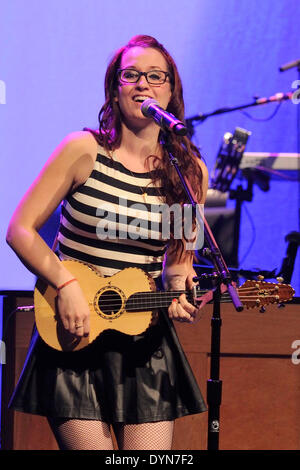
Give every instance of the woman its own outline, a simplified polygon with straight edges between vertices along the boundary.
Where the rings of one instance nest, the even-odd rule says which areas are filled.
[[[94,265],[103,276],[110,276],[129,266],[141,267],[156,279],[162,274],[164,289],[180,291],[193,286],[192,251],[188,251],[186,238],[177,239],[172,232],[168,241],[163,239],[156,213],[150,215],[158,228],[151,239],[148,231],[146,236],[134,237],[129,224],[125,227],[126,237],[120,222],[114,237],[97,237],[98,209],[111,202],[120,219],[124,200],[150,207],[161,204],[185,203],[185,197],[175,170],[171,167],[160,129],[152,119],[142,115],[140,102],[153,97],[159,104],[180,119],[185,118],[181,83],[175,63],[163,46],[150,36],[136,36],[115,54],[108,67],[105,80],[105,103],[99,114],[99,132],[83,131],[69,135],[58,147],[16,210],[9,225],[7,240],[9,244],[29,269],[56,289],[59,315],[65,329],[74,336],[80,338],[89,334],[89,308],[80,284],[60,260],[75,259]],[[109,425],[113,426],[120,449],[171,449],[174,418],[207,410],[201,394],[180,345],[170,318],[193,323],[199,309],[182,295],[169,304],[167,316],[161,311],[157,323],[138,336],[129,336],[114,330],[107,330],[86,348],[75,352],[59,352],[49,347],[39,338],[33,340],[25,367],[11,401],[11,406],[18,410],[47,416],[61,449],[113,449]],[[197,193],[200,203],[204,202],[208,181],[207,171],[196,148],[187,138],[170,134],[172,151]],[[37,232],[63,200],[61,221],[57,239],[59,257],[46,245]]]

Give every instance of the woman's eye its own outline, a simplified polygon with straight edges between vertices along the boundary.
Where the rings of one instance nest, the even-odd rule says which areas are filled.
[[[158,72],[152,72],[152,73],[148,75],[148,78],[152,80],[160,80],[161,78],[161,74]]]
[[[123,78],[129,79],[137,77],[138,73],[137,75],[137,72],[131,71],[127,71],[125,72],[124,72],[123,76],[125,77]]]

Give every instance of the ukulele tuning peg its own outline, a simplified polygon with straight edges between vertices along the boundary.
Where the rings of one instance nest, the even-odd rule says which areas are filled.
[[[281,283],[285,280],[281,277],[277,277],[276,280],[280,283]]]
[[[257,279],[260,281],[264,280],[264,276],[260,275],[259,276],[258,274]]]

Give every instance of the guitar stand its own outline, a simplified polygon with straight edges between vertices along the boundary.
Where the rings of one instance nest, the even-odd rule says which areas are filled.
[[[183,176],[179,168],[178,161],[172,154],[172,148],[168,133],[168,130],[164,134],[163,142],[169,154],[170,162],[174,167],[178,175],[184,190],[200,225],[204,227],[204,236],[208,249],[207,249],[215,267],[215,272],[213,276],[217,278],[217,281],[213,296],[214,303],[213,314],[211,324],[212,328],[211,333],[211,367],[210,369],[211,377],[207,384],[208,423],[208,435],[207,450],[218,450],[220,425],[219,412],[221,401],[222,383],[219,378],[220,362],[221,317],[220,310],[221,284],[225,284],[234,306],[237,311],[242,311],[243,307],[240,301],[235,287],[233,286],[230,274],[216,242],[202,211],[200,216],[202,220],[199,220],[199,210],[196,209],[201,205],[197,201],[192,188],[187,178]],[[194,279],[201,280],[201,278],[195,278]]]

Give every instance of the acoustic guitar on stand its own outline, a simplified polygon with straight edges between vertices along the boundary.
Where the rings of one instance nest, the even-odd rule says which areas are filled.
[[[34,306],[36,326],[41,338],[52,348],[62,351],[75,351],[90,345],[104,330],[113,329],[128,335],[139,335],[148,329],[156,320],[159,308],[168,307],[173,298],[177,298],[184,292],[190,303],[208,292],[202,290],[198,287],[190,291],[156,291],[155,283],[151,276],[139,268],[127,268],[110,277],[103,277],[91,266],[75,260],[64,260],[62,262],[78,281],[87,300],[90,310],[90,332],[89,336],[81,338],[76,337],[64,329],[57,310],[57,291],[51,286],[39,279],[36,284],[34,291]],[[260,308],[270,304],[286,302],[292,299],[295,291],[290,285],[251,280],[247,280],[237,291],[244,308]],[[231,302],[229,295],[226,291],[221,298],[221,302]]]

